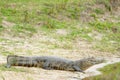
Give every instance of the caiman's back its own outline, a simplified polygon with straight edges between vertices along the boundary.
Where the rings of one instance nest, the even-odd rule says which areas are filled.
[[[95,58],[87,58],[79,60],[73,61],[71,60],[58,57],[48,56],[37,56],[27,57],[21,56],[11,55],[7,57],[7,66],[8,68],[12,66],[20,66],[35,67],[40,67],[42,68],[52,70],[50,69],[60,70],[73,71],[84,72],[81,70],[84,70],[93,65],[103,62],[103,59]]]
[[[44,66],[43,64],[43,68],[48,69],[54,69],[61,70],[74,71],[73,65],[73,61],[63,58],[51,56],[41,56],[43,57],[38,57],[38,61],[40,59],[44,59],[45,61]]]

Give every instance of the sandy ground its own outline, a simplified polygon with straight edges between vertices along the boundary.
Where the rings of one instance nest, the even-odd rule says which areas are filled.
[[[90,43],[81,39],[78,39],[73,42],[72,49],[67,49],[63,47],[64,48],[55,48],[51,49],[51,47],[55,44],[57,44],[59,46],[63,46],[63,44],[67,44],[69,47],[69,42],[65,42],[63,41],[62,43],[51,37],[46,36],[42,35],[39,35],[42,33],[37,33],[39,34],[36,34],[32,37],[28,39],[21,38],[15,37],[13,38],[9,36],[7,38],[7,35],[3,35],[6,37],[1,37],[6,39],[6,41],[1,41],[0,44],[2,47],[2,49],[1,50],[14,53],[17,55],[22,55],[27,56],[27,55],[31,56],[36,55],[52,56],[56,56],[66,58],[73,60],[77,60],[88,57],[104,57],[108,59],[110,59],[117,56],[107,52],[103,52],[92,49],[92,46],[94,46]],[[61,71],[59,70],[45,70],[40,68],[36,68],[18,67],[14,67],[18,69],[20,68],[25,70],[24,72],[8,71],[1,71],[0,69],[0,80],[81,80],[81,78],[88,77],[92,71],[94,73],[91,75],[99,74],[95,72],[96,70],[96,66],[95,69],[91,68],[86,71],[86,74],[85,74],[78,72]],[[0,64],[6,63],[6,56],[0,55]],[[1,52],[2,54],[2,51]]]
[[[0,80],[14,80],[12,79],[17,80],[81,80],[81,79],[86,77],[95,75],[100,74],[100,73],[95,70],[98,68],[100,68],[110,63],[112,63],[112,61],[110,61],[113,58],[113,61],[116,62],[117,60],[118,59],[114,59],[113,57],[116,57],[116,55],[111,55],[111,53],[102,52],[95,50],[91,49],[92,45],[85,41],[81,40],[77,40],[74,44],[76,44],[72,47],[75,47],[71,50],[59,49],[48,50],[47,49],[45,54],[41,54],[44,55],[51,55],[58,56],[74,60],[77,60],[82,58],[94,56],[99,57],[105,57],[108,61],[107,63],[104,63],[97,66],[97,65],[94,66],[85,71],[86,72],[85,74],[78,72],[61,71],[59,70],[46,70],[39,68],[35,68],[19,67],[14,67],[17,68],[21,68],[25,70],[25,72],[8,71],[0,71]],[[37,46],[36,47],[33,41],[32,43],[28,45],[26,44],[29,42],[27,42],[23,45],[16,46],[18,45],[14,46],[16,47],[13,46],[11,50],[13,50],[15,47],[24,49],[24,50],[28,49],[32,49],[35,54],[33,55],[37,55],[37,52],[40,51]],[[5,63],[6,63],[6,56],[4,56],[0,55],[0,64]],[[22,55],[26,55],[26,53],[22,53]],[[53,54],[49,54],[49,52],[51,53]],[[33,43],[34,45],[32,45]],[[27,45],[27,48],[26,46]],[[119,60],[120,62],[120,59]]]
[[[88,42],[81,39],[78,39],[73,42],[73,47],[74,48],[70,49],[59,48],[51,49],[55,43],[56,45],[64,47],[63,44],[67,44],[69,47],[69,42],[64,42],[64,41],[61,43],[58,41],[50,37],[43,35],[40,33],[36,34],[32,37],[28,39],[21,38],[17,37],[11,37],[9,34],[11,31],[8,30],[9,33],[7,35],[5,31],[5,33],[1,34],[3,36],[0,36],[1,39],[6,39],[4,42],[4,40],[0,42],[0,48],[2,48],[1,50],[8,52],[10,52],[14,53],[18,55],[43,55],[47,56],[52,55],[67,58],[73,60],[77,60],[82,58],[91,57],[103,57],[107,59],[107,61],[106,63],[102,63],[97,65],[95,65],[91,67],[84,72],[86,72],[85,74],[77,72],[73,72],[56,70],[46,70],[39,68],[34,68],[18,67],[14,67],[18,69],[20,68],[25,70],[25,72],[7,71],[1,71],[0,69],[0,80],[80,80],[83,78],[90,76],[101,74],[99,71],[96,70],[99,68],[101,68],[106,65],[114,63],[120,61],[120,58],[114,58],[118,56],[116,55],[111,53],[98,51],[97,50],[93,50],[92,47],[93,45]],[[6,27],[5,28],[14,26],[16,24],[8,22],[4,20],[3,22],[2,20],[2,26]],[[0,51],[0,64],[6,63],[6,56],[4,56],[2,55],[2,51]],[[63,35],[69,34],[65,31],[67,30],[58,30],[57,29],[56,34]],[[97,34],[99,35],[94,37],[98,38],[96,39],[101,39],[101,37],[102,35]],[[105,17],[103,16],[105,19],[109,18],[108,12]],[[118,15],[119,12],[116,11],[116,17],[119,17],[120,15],[120,14]],[[117,22],[112,19],[111,18],[108,20],[113,20],[112,22]],[[91,36],[94,34],[88,34]],[[25,36],[20,36],[23,37]],[[103,18],[102,20],[104,20]]]

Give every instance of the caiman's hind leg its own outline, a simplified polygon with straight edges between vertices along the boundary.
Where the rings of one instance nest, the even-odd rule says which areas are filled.
[[[77,66],[73,66],[73,68],[76,69],[74,70],[79,72],[86,73]]]

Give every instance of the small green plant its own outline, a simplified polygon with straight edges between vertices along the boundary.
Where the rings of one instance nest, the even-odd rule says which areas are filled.
[[[96,3],[103,4],[107,5],[108,4],[110,0],[96,0]]]
[[[98,17],[96,13],[93,13],[89,15],[94,18],[95,21],[97,21]]]
[[[61,0],[61,3],[59,4],[57,9],[61,9],[65,10],[67,6],[69,0]]]
[[[43,8],[42,9],[43,13],[48,14],[46,15],[54,16],[58,14],[60,13],[58,12],[65,10],[67,6],[68,2],[68,0],[58,0],[57,2],[51,3],[45,3]]]
[[[70,15],[67,16],[73,19],[79,19],[80,15],[80,8],[76,7],[68,9],[68,12],[70,12]]]
[[[104,13],[103,9],[97,8],[93,11],[97,14],[104,14]]]
[[[11,8],[7,8],[3,7],[1,9],[1,13],[5,16],[11,16],[17,13],[17,10]]]
[[[58,10],[57,12],[56,5],[52,3],[53,4],[49,4],[48,3],[44,4],[44,7],[42,9],[43,13],[49,15],[49,16],[53,16],[57,14]]]
[[[45,28],[52,29],[64,28],[68,25],[64,22],[61,22],[56,19],[52,19],[51,17],[42,17],[41,19],[43,22],[43,26],[41,27]]]
[[[24,18],[23,22],[27,23],[28,21],[28,16],[29,18],[28,14],[29,16],[28,11],[29,10],[25,10],[24,13]]]
[[[56,21],[53,19],[47,18],[44,22],[43,28],[44,27],[51,29],[54,29],[56,26]]]
[[[4,30],[4,28],[1,24],[0,27],[0,32]]]
[[[110,5],[110,0],[96,0],[96,3],[100,4],[104,4],[107,10],[111,11],[112,9]]]
[[[12,27],[12,31],[16,34],[15,35],[19,34],[18,35],[22,33],[23,34],[31,34],[29,35],[36,33],[38,31],[35,29],[36,28],[29,25],[16,25]]]
[[[92,27],[96,30],[99,31],[103,31],[108,30],[112,28],[112,25],[114,25],[114,23],[107,22],[95,21],[93,22],[91,22],[89,23],[91,27]]]

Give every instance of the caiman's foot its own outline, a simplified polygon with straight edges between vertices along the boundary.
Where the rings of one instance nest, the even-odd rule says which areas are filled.
[[[77,66],[74,66],[72,67],[76,70],[75,71],[83,73],[86,73]]]

